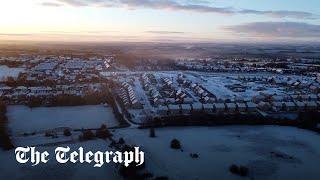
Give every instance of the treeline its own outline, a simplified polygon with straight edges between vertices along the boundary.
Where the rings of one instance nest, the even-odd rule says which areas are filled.
[[[33,97],[29,99],[28,99],[26,104],[30,107],[35,107],[46,106],[50,107],[59,106],[68,106],[87,105],[95,105],[105,103],[107,103],[107,94],[105,93],[93,93],[91,94],[87,94],[83,96],[71,95],[63,95],[47,97]]]
[[[20,74],[18,78],[16,78],[8,77],[4,83],[7,85],[5,86],[14,87],[22,86],[31,87],[41,86],[50,87],[55,87],[57,84],[56,80],[45,79],[44,77],[40,78],[37,78],[37,80],[27,80],[25,74]],[[101,83],[102,81],[101,79],[97,77],[88,79],[84,77],[82,78],[78,77],[72,84],[87,83]],[[59,80],[62,81],[58,83],[61,85],[69,85],[72,83],[68,80],[62,79]],[[82,79],[81,81],[78,79]]]
[[[8,120],[6,114],[7,110],[6,105],[5,105],[1,103],[0,106],[0,147],[5,150],[9,150],[13,148],[14,148],[14,146],[11,141],[11,140],[7,131],[7,126]]]
[[[8,77],[4,83],[7,84],[5,85],[11,87],[15,88],[19,86],[20,86],[32,87],[37,86],[54,87],[56,84],[57,83],[53,80],[44,80],[38,81],[40,80],[33,81],[29,81],[27,80],[23,77],[19,76],[17,79],[10,77]]]
[[[320,112],[314,111],[307,111],[305,112],[300,112],[297,119],[298,121],[298,127],[300,128],[313,130],[318,131],[320,131],[320,128],[317,127],[317,124],[320,123]]]
[[[6,60],[2,60],[0,63],[0,65],[5,65],[11,68],[18,67],[19,67],[24,64],[23,63],[22,61],[16,61]]]
[[[317,128],[317,124],[320,123],[320,113],[315,111],[308,111],[299,113],[298,117],[294,120],[286,118],[264,117],[258,114],[238,114],[228,115],[220,114],[215,115],[203,114],[184,116],[172,116],[157,118],[155,118],[141,125],[140,128],[160,127],[173,126],[204,126],[227,125],[271,125],[292,126],[311,130],[320,131]]]

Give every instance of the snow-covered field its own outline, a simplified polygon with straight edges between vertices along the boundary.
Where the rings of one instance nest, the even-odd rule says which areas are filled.
[[[10,68],[7,66],[1,65],[0,68],[0,80],[2,80],[8,77],[16,77],[20,74],[19,73],[24,71],[24,69],[22,68]]]
[[[15,159],[15,155],[14,150],[8,151],[4,151],[0,150],[0,179],[4,180],[7,179],[13,179],[11,180],[22,179],[28,180],[36,179],[57,180],[55,179],[71,180],[88,179],[92,180],[99,179],[108,179],[112,180],[117,179],[121,179],[118,174],[118,172],[116,169],[115,164],[106,164],[100,168],[93,168],[94,163],[90,164],[74,164],[70,163],[66,164],[59,164],[55,159],[55,155],[54,150],[56,146],[50,147],[38,147],[37,150],[42,151],[48,151],[51,158],[47,164],[40,164],[37,166],[32,167],[31,164],[18,164]],[[96,140],[94,141],[89,141],[81,143],[73,144],[69,144],[59,145],[64,147],[69,146],[72,151],[76,151],[81,145],[85,150],[90,150],[94,152],[99,151],[113,151],[107,145],[110,143],[102,140]]]
[[[118,126],[119,124],[112,111],[111,107],[105,107],[101,105],[90,105],[88,106],[59,107],[48,107],[30,108],[26,106],[9,106],[7,114],[9,121],[9,129],[12,135],[19,135],[19,134],[36,132],[66,127],[74,129],[85,128],[97,128],[104,124],[110,127]]]
[[[156,176],[167,176],[171,179],[183,179],[187,180],[202,179],[226,179],[234,180],[253,179],[266,180],[283,179],[300,180],[302,179],[315,180],[319,179],[320,173],[318,166],[320,158],[320,135],[314,132],[304,130],[291,127],[269,126],[225,126],[221,127],[176,127],[156,129],[156,138],[149,138],[149,130],[145,129],[144,130],[133,128],[118,129],[114,131],[115,139],[123,137],[126,143],[133,145],[140,146],[145,153],[146,157],[146,168]],[[120,179],[117,169],[114,164],[107,164],[100,168],[92,168],[93,164],[65,164],[67,165],[58,164],[54,159],[47,164],[43,164],[33,167],[29,164],[22,165],[17,163],[15,159],[15,155],[13,150],[4,152],[0,150],[0,179],[32,179],[35,177],[42,179]],[[94,140],[80,143],[69,143],[58,146],[70,146],[71,149],[75,150],[82,146],[87,150],[96,151],[102,151],[113,150],[108,147],[110,141]],[[249,167],[249,177],[245,178],[229,173],[229,167],[232,164],[243,165]],[[170,148],[170,141],[174,138],[178,139],[181,143],[183,151],[179,150],[174,150]],[[38,147],[41,151],[45,150],[54,155],[55,146],[48,147]],[[25,140],[34,138],[34,142],[42,138],[37,136],[20,137]],[[189,153],[197,153],[200,158],[191,158]]]
[[[317,180],[320,176],[319,166],[320,158],[320,135],[316,133],[300,129],[289,127],[267,126],[226,126],[222,127],[167,128],[156,129],[156,138],[149,138],[149,130],[129,129],[116,130],[116,137],[124,137],[125,141],[131,144],[136,144],[142,147],[146,154],[147,158],[146,163],[148,169],[156,175],[165,175],[172,179],[257,179],[261,180],[268,179],[272,180],[277,179],[284,179],[299,180],[304,179]],[[250,178],[244,178],[234,175],[229,172],[229,166],[233,164],[249,166]],[[177,138],[181,142],[183,151],[170,149],[170,142],[173,138]],[[190,153],[195,153],[199,154],[199,159],[194,159],[190,157]],[[280,154],[280,156],[273,155]]]

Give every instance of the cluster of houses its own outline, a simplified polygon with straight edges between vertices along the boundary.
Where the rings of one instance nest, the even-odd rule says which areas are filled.
[[[159,89],[156,85],[157,84],[156,80],[150,80],[150,76],[154,79],[156,78],[150,74],[143,74],[141,80],[144,89],[149,97],[150,102],[155,106],[167,104],[184,103],[191,103],[194,101],[190,98],[189,98],[187,94],[181,90],[181,88],[177,90],[173,87],[173,81],[167,77],[163,78],[162,79],[162,83],[163,83]],[[150,82],[152,81],[153,83]]]
[[[165,78],[162,78],[162,82],[163,81],[165,86],[167,87],[171,87],[173,83],[174,82],[167,77],[163,77]]]
[[[239,113],[251,113],[261,111],[269,113],[292,112],[301,112],[311,110],[315,111],[320,110],[320,100],[319,97],[317,101],[274,101],[266,102],[268,101],[252,102],[240,102],[218,103],[203,104],[199,102],[192,103],[188,104],[171,104],[158,106],[156,112],[157,110],[158,115],[164,116],[171,115],[187,115],[195,113],[207,113],[205,114],[220,113],[230,114]]]
[[[100,78],[99,73],[106,70],[110,67],[114,60],[114,56],[106,56],[101,58],[95,57],[86,59],[80,58],[76,58],[65,56],[29,56],[27,57],[5,58],[5,60],[10,59],[10,62],[24,62],[21,66],[25,68],[25,71],[21,73],[15,80],[14,82],[8,82],[6,78],[0,85],[0,95],[5,98],[19,103],[19,99],[25,99],[25,97],[38,97],[67,95],[82,96],[92,92],[102,91]]]
[[[98,92],[102,92],[103,88],[102,84],[98,83],[92,83],[94,84],[89,83],[91,84],[85,84],[63,85],[56,85],[51,87],[47,86],[42,86],[30,87],[22,86],[14,87],[4,86],[0,87],[0,96],[8,99],[14,101],[19,101],[19,99],[23,99],[25,97],[44,97],[53,96],[68,95],[79,96],[83,96],[87,94]]]
[[[313,92],[316,93],[320,93],[320,78],[318,77],[310,78],[306,79],[308,78],[302,79],[304,78],[298,78],[282,77],[276,76],[278,77],[269,77],[267,81],[278,85],[282,85],[290,87],[299,89],[304,88],[308,89]]]
[[[222,101],[218,101],[214,93],[216,92],[211,92],[198,83],[193,82],[182,75],[178,74],[176,79],[178,84],[176,84],[171,80],[174,78],[162,77],[161,80],[163,84],[158,87],[152,84],[147,74],[143,74],[141,77],[141,82],[149,97],[153,100],[155,111],[159,116],[176,115],[186,115],[196,113],[205,113],[209,114],[214,113],[224,113],[228,114],[237,113],[244,113],[265,112],[270,113],[293,112],[293,113],[298,112],[312,110],[320,110],[320,94],[313,93],[307,94],[293,94],[292,92],[287,95],[272,93],[261,93],[247,97],[242,97],[230,99]],[[254,82],[260,81],[270,83],[270,79],[277,79],[269,76],[259,75],[254,76],[240,76],[236,79]],[[243,87],[239,84],[227,86],[226,87],[230,88],[235,92],[244,92]],[[164,94],[162,91],[170,89],[175,92],[174,98],[167,98],[160,94]],[[316,79],[304,77],[304,81],[313,81]],[[285,80],[286,84],[288,84],[288,79]],[[168,99],[172,99],[172,101],[166,100]],[[299,80],[296,77],[295,80]]]
[[[187,115],[203,113],[207,114],[220,113],[232,114],[237,113],[245,113],[256,112],[258,105],[252,102],[248,102],[226,103],[217,103],[203,104],[199,102],[194,102],[196,103],[188,104],[170,104],[165,106],[161,106],[157,107],[157,114],[163,116],[171,115],[175,116],[180,115]]]
[[[223,60],[219,59],[215,60],[211,60],[209,57],[210,60],[202,60],[204,61],[194,60],[190,61],[186,60],[177,60],[175,63],[176,66],[181,68],[183,69],[199,71],[214,72],[254,72],[261,71],[259,72],[267,71],[271,72],[277,70],[273,68],[262,67],[265,63],[258,62],[254,63],[249,62],[244,66],[243,67],[243,62],[233,62],[228,59],[229,60]],[[257,64],[261,64],[258,67]]]
[[[144,89],[148,94],[150,98],[149,98],[152,104],[156,105],[162,103],[161,101],[162,97],[160,94],[160,93],[155,86],[151,82],[150,77],[149,79],[150,75],[145,73],[142,76],[141,80],[142,84],[142,85]]]
[[[279,74],[286,73],[303,73],[318,72],[320,67],[315,61],[317,60],[308,61],[304,61],[303,59],[299,59],[293,62],[291,59],[281,60],[277,59],[276,62],[286,64],[286,67],[269,66],[270,64],[274,64],[275,60],[273,59],[259,59],[255,58],[249,59],[226,59],[220,58],[216,59],[210,58],[205,58],[203,59],[178,59],[175,61],[175,65],[183,69],[200,71],[213,72],[268,72],[281,73]]]
[[[55,56],[49,55],[47,56],[32,56],[11,58],[9,57],[4,58],[5,62],[10,60],[10,63],[17,64],[21,67],[25,68],[24,72],[20,74],[19,79],[16,78],[15,80],[25,81],[31,83],[42,83],[50,81],[53,81],[58,84],[64,84],[82,82],[89,82],[98,79],[100,72],[108,71],[114,62],[114,56],[97,57],[87,58],[77,58],[66,56]]]
[[[280,112],[283,111],[287,112],[298,111],[315,110],[320,109],[320,94],[318,95],[314,94],[310,94],[310,95],[306,94],[298,95],[300,94],[288,95],[270,95],[261,93],[260,95],[253,97],[253,101],[258,104],[259,109],[266,111]]]
[[[38,63],[31,68],[30,69],[26,79],[30,81],[35,80],[48,80],[68,82],[73,82],[79,81],[90,80],[95,78],[99,78],[99,73],[106,70],[111,67],[112,59],[108,58],[96,60],[86,60],[78,58],[74,58],[66,60],[63,60],[56,58],[53,59],[45,60]]]
[[[190,80],[183,78],[183,76],[182,75],[178,75],[177,82],[184,87],[191,89],[194,94],[198,97],[199,97],[199,101],[203,103],[212,103],[217,101],[215,95],[210,92],[205,88],[199,84],[197,83],[195,83]]]
[[[125,107],[135,108],[141,108],[141,105],[136,96],[136,94],[133,89],[133,88],[130,84],[126,82],[122,82],[121,85],[119,97],[120,97],[121,101]]]

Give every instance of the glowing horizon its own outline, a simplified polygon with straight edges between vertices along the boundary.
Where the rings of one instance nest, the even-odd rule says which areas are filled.
[[[99,42],[110,41],[130,41],[199,42],[228,41],[320,41],[320,8],[320,1],[310,0],[307,4],[301,0],[284,0],[280,2],[273,0],[269,1],[265,0],[253,2],[249,0],[233,0],[227,1],[219,0],[215,1],[181,0],[83,0],[0,0],[0,40],[60,41],[95,41]]]

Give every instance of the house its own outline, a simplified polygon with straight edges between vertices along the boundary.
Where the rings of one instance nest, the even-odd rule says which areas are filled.
[[[43,62],[45,63],[41,63],[37,65],[34,69],[36,71],[51,71],[59,64],[56,62]]]
[[[142,106],[141,105],[138,101],[139,100],[133,99],[135,100],[131,101],[131,107],[135,109],[142,108],[144,107]]]
[[[226,108],[225,104],[223,103],[216,103],[214,104],[215,108],[215,111],[218,112],[225,112]]]
[[[190,104],[181,104],[181,113],[185,115],[185,114],[189,114],[191,112],[191,108]]]
[[[295,111],[296,109],[296,104],[293,102],[284,102],[285,109],[288,111]]]
[[[316,93],[320,92],[320,85],[312,85],[309,87],[312,92]]]
[[[243,112],[244,112],[248,109],[247,108],[245,103],[236,103],[237,105],[238,111]]]
[[[291,99],[294,101],[296,101],[300,99],[300,96],[298,95],[290,95]]]
[[[234,103],[226,103],[226,110],[227,108],[228,112],[232,112],[233,113],[237,111],[237,105]]]
[[[192,106],[192,111],[195,112],[202,112],[203,110],[203,108],[202,103],[193,103]]]
[[[300,97],[302,101],[308,101],[309,99],[309,95],[304,95],[306,94],[300,96]]]
[[[305,101],[306,107],[306,109],[309,110],[316,110],[317,109],[317,105],[316,101],[307,101],[306,103]]]
[[[4,87],[0,87],[0,92],[4,94],[7,93],[8,93],[13,89],[11,87],[5,86]]]
[[[305,110],[305,103],[300,101],[296,101],[295,103],[297,107],[298,110],[301,111]]]
[[[318,98],[316,94],[311,94],[310,96],[309,94],[309,99],[312,101],[317,101]]]
[[[247,107],[247,111],[250,112],[252,112],[256,111],[257,107],[257,104],[252,102],[248,102],[246,103]]]
[[[197,87],[197,84],[193,83],[192,82],[191,87],[193,89]]]
[[[202,98],[205,103],[206,101],[206,103],[210,101],[210,98],[207,96],[206,96]]]
[[[256,95],[258,96],[254,96],[253,99],[254,102],[257,103],[264,100],[265,98],[265,96],[261,95]]]
[[[36,95],[48,95],[52,92],[52,88],[48,87],[30,87],[29,89],[31,94]]]
[[[276,96],[272,96],[271,99],[273,101],[279,102],[284,100],[284,97],[279,95],[274,95]]]
[[[23,86],[17,86],[19,87],[15,88],[15,91],[18,93],[25,93],[25,94],[29,92],[29,89],[27,87]]]
[[[168,78],[163,78],[163,80],[166,86],[170,86],[174,83]]]
[[[165,98],[165,102],[169,104],[173,104],[177,101],[173,98]]]
[[[273,102],[272,105],[273,110],[276,112],[282,111],[284,109],[284,105],[283,102]]]
[[[193,99],[189,97],[185,98],[184,97],[183,103],[188,104],[189,104],[193,103]]]
[[[160,115],[164,116],[168,115],[170,111],[167,106],[159,106],[157,110],[157,113]]]
[[[269,111],[271,107],[271,106],[268,102],[260,101],[262,102],[258,103],[258,108],[263,111]]]
[[[169,106],[168,104],[168,108],[169,110],[171,115],[179,115],[180,113],[180,109],[179,105],[174,105],[170,104]]]
[[[203,104],[203,108],[205,112],[210,113],[214,112],[213,111],[213,104]]]

